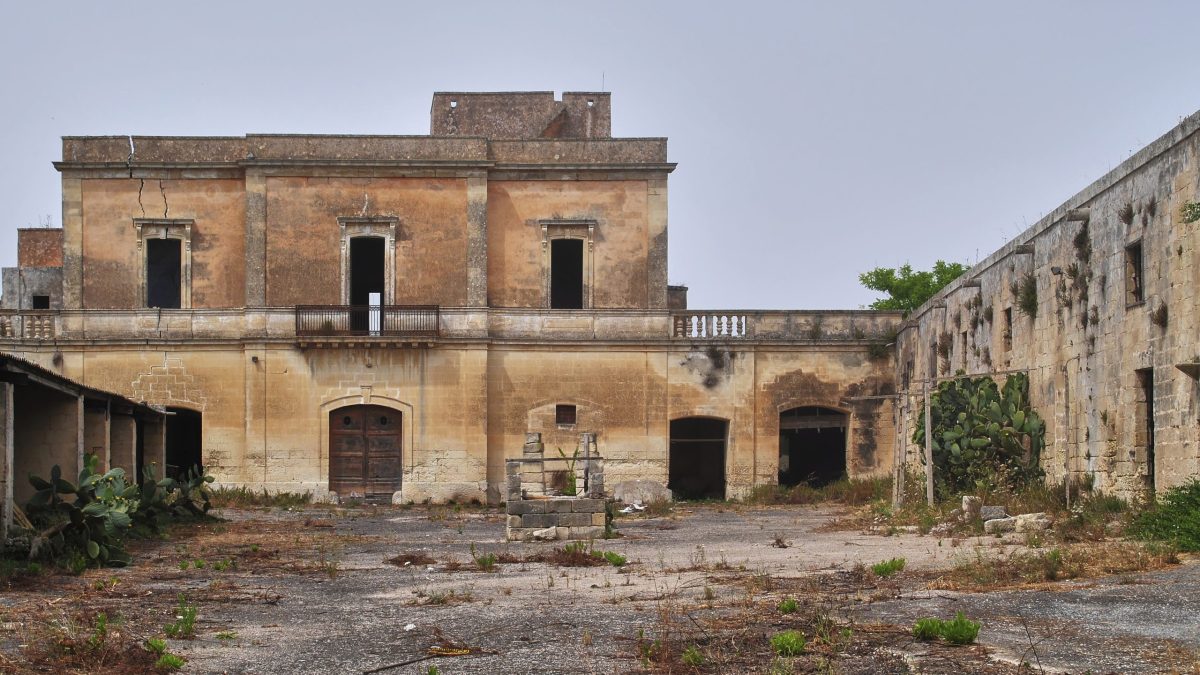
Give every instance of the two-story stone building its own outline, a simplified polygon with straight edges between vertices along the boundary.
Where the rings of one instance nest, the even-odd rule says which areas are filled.
[[[688,310],[685,289],[667,287],[668,179],[673,169],[665,138],[611,138],[608,93],[435,93],[429,136],[68,137],[63,139],[61,261],[44,231],[21,231],[25,285],[5,283],[5,310],[0,315],[0,347],[85,384],[166,409],[168,467],[202,462],[225,484],[415,501],[500,498],[506,458],[520,455],[526,432],[540,432],[547,449],[572,453],[583,434],[593,434],[611,486],[630,479],[653,479],[689,496],[738,496],[757,484],[888,473],[896,456],[895,375],[889,349],[900,315],[865,311]]]

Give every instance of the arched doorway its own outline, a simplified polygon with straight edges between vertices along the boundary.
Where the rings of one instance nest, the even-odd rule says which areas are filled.
[[[846,446],[848,415],[835,409],[815,406],[805,406],[784,411],[780,416],[779,465],[779,485],[792,486],[803,483],[817,488],[846,476]]]
[[[668,487],[680,499],[723,499],[725,495],[725,464],[727,429],[727,421],[713,418],[690,417],[670,421],[669,473]]]
[[[330,433],[329,489],[341,498],[357,498],[390,502],[393,493],[400,489],[402,466],[402,413],[387,407],[368,405],[354,405],[330,411],[329,427]]]
[[[168,407],[166,419],[165,458],[165,476],[181,480],[193,467],[203,467],[202,447],[202,413],[190,409],[173,407]]]

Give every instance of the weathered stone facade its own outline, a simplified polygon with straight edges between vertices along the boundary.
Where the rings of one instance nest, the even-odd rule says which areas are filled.
[[[720,496],[739,496],[780,476],[781,415],[798,409],[828,411],[840,442],[839,468],[854,476],[888,474],[895,456],[894,365],[878,349],[892,340],[900,315],[865,311],[777,312],[687,310],[685,289],[667,290],[667,156],[665,139],[611,139],[608,93],[454,94],[434,94],[430,137],[252,136],[223,138],[100,137],[63,139],[62,303],[49,313],[7,312],[4,349],[84,382],[174,411],[167,425],[198,416],[200,459],[225,484],[328,494],[345,471],[346,449],[358,443],[392,443],[400,460],[392,500],[504,499],[506,459],[520,458],[526,433],[542,432],[550,452],[570,452],[581,433],[594,433],[610,485],[637,478],[669,483],[689,470],[691,438],[671,437],[679,420],[717,420],[725,431],[702,443],[719,445]],[[369,303],[353,275],[380,260]],[[378,417],[379,430],[357,432],[350,411]],[[557,255],[571,262],[566,285],[553,272]],[[556,294],[577,284],[571,307],[556,306]],[[168,301],[155,300],[164,269],[171,278]]]
[[[1194,114],[971,269],[912,315],[899,335],[897,365],[905,417],[920,413],[922,380],[951,376],[959,369],[969,374],[1028,373],[1032,403],[1047,423],[1047,446],[1041,461],[1050,478],[1093,476],[1097,488],[1129,495],[1149,487],[1162,490],[1200,474],[1200,283],[1200,222],[1185,223],[1183,205],[1200,200],[1200,114]],[[915,463],[919,448],[908,445],[908,462]]]
[[[1173,486],[1200,471],[1197,225],[1181,219],[1182,205],[1200,199],[1196,114],[969,271],[905,321],[896,312],[688,310],[685,287],[667,287],[667,155],[665,139],[613,139],[608,93],[436,94],[429,137],[255,135],[224,138],[101,137],[63,140],[63,231],[21,236],[31,252],[18,269],[5,271],[5,310],[0,312],[1,347],[73,379],[167,409],[168,438],[197,447],[180,461],[203,461],[222,483],[274,490],[385,494],[393,500],[505,500],[507,460],[520,459],[527,434],[540,433],[548,456],[571,453],[582,433],[592,434],[610,486],[648,480],[709,496],[741,496],[757,485],[819,477],[884,475],[917,457],[909,439],[924,383],[962,371],[973,374],[1029,373],[1033,405],[1049,422],[1044,466],[1051,477],[1092,475],[1100,488],[1124,492]],[[33,310],[9,284],[15,273],[56,288],[50,310]],[[61,259],[46,253],[45,237],[61,236]]]

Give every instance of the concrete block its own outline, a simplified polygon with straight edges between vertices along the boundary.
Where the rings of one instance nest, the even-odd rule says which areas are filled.
[[[577,513],[603,513],[605,509],[605,500],[592,498],[575,499],[573,511]]]
[[[604,527],[606,523],[606,515],[603,513],[592,513],[591,516],[591,525],[595,526]]]
[[[511,515],[542,514],[546,512],[546,501],[542,500],[513,500],[506,503],[506,512]]]
[[[591,515],[586,513],[564,513],[554,515],[557,520],[556,524],[559,526],[572,527],[589,526],[592,524],[591,519]]]
[[[547,500],[546,505],[546,512],[560,514],[571,513],[574,509],[574,505],[575,499],[567,498],[562,499],[555,499]]]
[[[604,527],[586,526],[583,527],[559,528],[560,532],[566,529],[568,534],[559,537],[562,538],[576,540],[586,540],[603,538],[604,532]]]
[[[999,534],[1014,531],[1016,524],[1016,518],[1010,517],[987,520],[984,523],[984,529],[986,534]]]
[[[526,528],[544,528],[558,525],[558,514],[549,514],[529,513],[521,516],[522,520],[521,525]]]

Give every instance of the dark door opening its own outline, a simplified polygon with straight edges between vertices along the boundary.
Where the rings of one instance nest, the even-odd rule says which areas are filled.
[[[349,302],[355,308],[351,310],[351,329],[357,331],[378,330],[378,310],[374,310],[374,316],[368,307],[371,303],[371,294],[377,294],[376,303],[381,305],[384,297],[385,275],[385,239],[378,237],[352,237],[350,241],[350,287]]]
[[[145,448],[144,444],[145,424],[143,420],[139,419],[135,421],[136,434],[135,445],[135,461],[136,481],[138,485],[142,485],[143,481],[144,463]]]
[[[202,414],[189,409],[168,407],[166,421],[165,476],[177,479],[184,478],[189,471],[197,467],[203,468],[202,449]]]
[[[1138,417],[1136,431],[1137,435],[1136,444],[1145,447],[1146,475],[1147,488],[1153,493],[1156,488],[1155,463],[1154,385],[1154,376],[1152,368],[1135,370],[1138,382]]]
[[[779,485],[791,487],[804,482],[813,487],[819,487],[843,478],[846,474],[846,450],[847,414],[828,408],[807,406],[788,410],[780,414],[779,469]]]
[[[156,308],[181,308],[181,241],[177,239],[147,239],[146,244],[146,275],[147,307]]]
[[[668,487],[678,499],[724,499],[726,494],[725,475],[725,462],[727,431],[727,421],[709,418],[683,418],[670,422],[669,473]]]
[[[550,307],[554,309],[583,309],[583,241],[579,239],[553,239],[551,243]]]
[[[394,492],[400,489],[402,472],[402,413],[382,406],[351,406],[330,412],[330,440],[329,489],[342,499],[359,498],[389,503]]]

